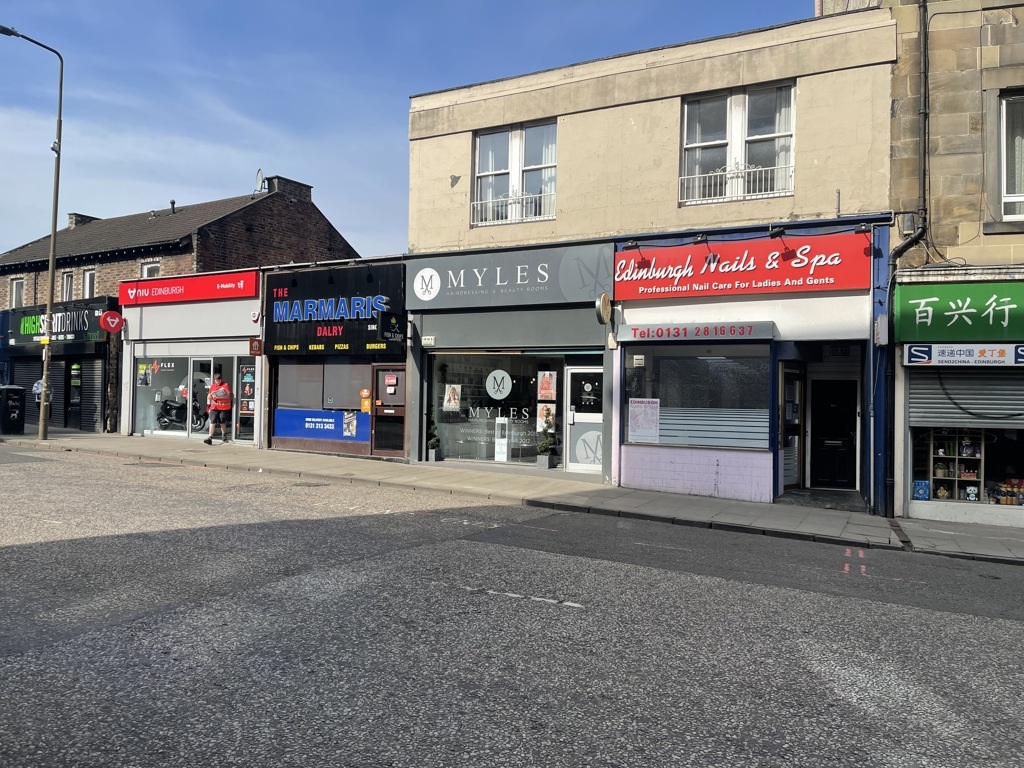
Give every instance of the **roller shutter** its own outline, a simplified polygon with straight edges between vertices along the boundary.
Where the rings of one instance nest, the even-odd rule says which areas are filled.
[[[50,376],[51,400],[49,424],[49,428],[65,428],[66,383],[66,368],[69,363],[63,359],[52,359],[50,365]]]
[[[81,432],[103,432],[105,387],[104,374],[104,362],[102,358],[90,358],[81,361]]]
[[[34,383],[42,377],[42,362],[37,359],[27,359],[17,358],[12,361],[13,367],[13,376],[11,384],[25,388],[26,405],[25,422],[38,428],[39,412],[32,390]]]
[[[989,370],[943,370],[937,369],[909,371],[908,418],[911,426],[927,426],[931,427],[960,426],[1003,428],[1024,428],[1024,370],[1013,369]]]

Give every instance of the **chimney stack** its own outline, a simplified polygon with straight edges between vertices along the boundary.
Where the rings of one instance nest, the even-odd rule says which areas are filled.
[[[268,191],[270,193],[281,193],[295,200],[306,202],[312,202],[312,187],[308,185],[280,176],[271,176],[266,179]]]
[[[98,219],[98,217],[96,217],[78,213],[68,213],[68,229],[74,229],[76,226],[83,225]]]

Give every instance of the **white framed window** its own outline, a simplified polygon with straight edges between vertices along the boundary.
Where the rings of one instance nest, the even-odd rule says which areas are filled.
[[[684,106],[683,166],[679,184],[679,201],[682,205],[791,195],[793,191],[793,144],[794,140],[793,89],[791,83],[745,89],[688,100]]]
[[[152,262],[150,263],[142,263],[140,269],[140,277],[145,278],[158,277],[160,273],[160,266],[159,262]]]
[[[62,272],[61,289],[61,301],[67,302],[73,300],[74,296],[74,276],[73,272]]]
[[[1024,220],[1024,95],[1003,96],[1001,108],[1001,126],[1003,151],[1002,174],[1002,212],[1004,220]]]
[[[25,296],[24,294],[25,282],[23,278],[14,278],[10,281],[9,304],[9,308],[13,309],[25,306]]]
[[[96,273],[95,269],[83,270],[82,277],[82,299],[94,298],[96,294]]]
[[[555,218],[555,204],[557,157],[557,130],[555,121],[536,124],[512,126],[477,134],[475,144],[475,180],[471,219],[473,225],[486,225]]]

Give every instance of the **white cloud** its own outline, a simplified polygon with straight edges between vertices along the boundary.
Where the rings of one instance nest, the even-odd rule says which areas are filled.
[[[158,123],[145,128],[123,126],[116,123],[80,119],[64,123],[58,227],[64,227],[68,211],[109,218],[168,206],[172,197],[179,206],[252,192],[257,168],[314,185],[314,202],[359,252],[368,256],[405,251],[407,218],[407,147],[404,122],[391,131],[352,132],[351,124],[318,136],[295,136],[250,115],[242,114],[211,94],[195,94],[194,118],[218,126],[203,138],[161,130]],[[48,148],[54,132],[53,120],[41,114],[0,108],[0,135],[8,137],[0,147],[0,163],[12,183],[0,186],[0,253],[49,233],[52,192],[53,157]]]

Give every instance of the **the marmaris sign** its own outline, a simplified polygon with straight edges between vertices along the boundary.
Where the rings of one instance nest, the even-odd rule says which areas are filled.
[[[871,284],[871,239],[869,234],[850,233],[834,235],[808,236],[788,235],[778,239],[729,241],[665,247],[650,246],[615,254],[614,300],[652,300],[669,298],[792,292],[827,292],[867,290]]]

